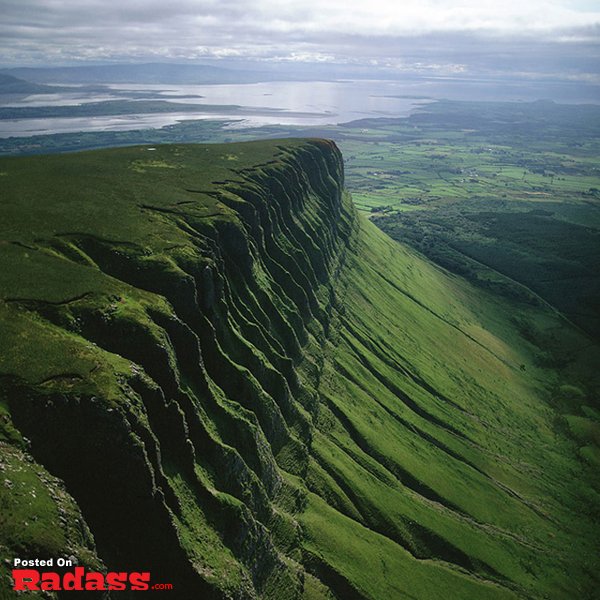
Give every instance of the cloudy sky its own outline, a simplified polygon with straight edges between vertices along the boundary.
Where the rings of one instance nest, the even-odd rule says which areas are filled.
[[[200,61],[219,60],[228,64],[237,61],[258,61],[265,65],[310,63],[360,65],[406,73],[425,72],[439,75],[516,73],[525,76],[549,76],[598,81],[600,74],[600,0],[182,0],[0,0],[0,66],[30,66],[80,64],[84,62]]]

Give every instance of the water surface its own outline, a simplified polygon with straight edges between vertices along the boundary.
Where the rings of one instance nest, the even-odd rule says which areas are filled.
[[[540,99],[550,99],[560,102],[600,102],[599,86],[572,85],[564,82],[536,82],[508,81],[501,84],[495,79],[421,78],[400,81],[361,80],[357,81],[268,82],[251,84],[185,85],[112,84],[91,91],[82,86],[67,86],[73,89],[65,92],[63,84],[56,94],[32,94],[4,106],[71,106],[109,100],[160,100],[197,106],[197,111],[178,112],[175,105],[173,113],[146,114],[141,107],[139,114],[110,116],[10,119],[0,120],[0,138],[83,131],[134,130],[163,127],[187,120],[216,119],[234,121],[236,127],[276,124],[304,126],[337,124],[364,118],[384,117],[393,118],[406,117],[425,102],[435,99],[502,101],[530,101]]]

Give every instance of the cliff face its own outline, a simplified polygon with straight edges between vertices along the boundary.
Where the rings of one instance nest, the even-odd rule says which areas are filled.
[[[36,466],[65,481],[70,519],[82,524],[76,540],[63,522],[61,543],[22,536],[20,520],[1,530],[5,555],[44,551],[77,554],[83,563],[118,571],[150,570],[154,582],[172,582],[180,598],[439,598],[518,597],[536,592],[568,598],[573,582],[583,594],[593,586],[591,566],[564,553],[565,542],[591,554],[594,540],[586,514],[572,520],[564,515],[587,504],[591,487],[571,495],[572,469],[582,467],[568,438],[556,434],[555,416],[544,401],[543,373],[503,307],[487,296],[471,302],[472,289],[382,236],[358,217],[343,190],[343,160],[332,142],[313,140],[214,146],[164,146],[1,161],[7,195],[0,227],[1,299],[0,373],[3,457],[30,452]],[[521,306],[523,319],[555,319]],[[555,458],[551,479],[543,473],[548,457]],[[13,488],[4,488],[9,502],[15,501]]]

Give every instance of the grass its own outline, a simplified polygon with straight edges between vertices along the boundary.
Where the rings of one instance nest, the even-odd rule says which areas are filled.
[[[520,598],[592,598],[597,587],[598,423],[595,371],[599,348],[548,304],[478,286],[389,238],[357,211],[341,187],[341,158],[326,141],[277,141],[234,145],[184,145],[124,148],[75,154],[1,159],[6,194],[0,208],[0,379],[4,392],[0,408],[3,446],[16,457],[30,438],[35,470],[48,461],[72,492],[98,542],[98,555],[113,569],[143,563],[186,592],[268,598]],[[46,538],[54,523],[50,504],[34,539],[8,535],[7,552],[33,549],[37,540],[52,553],[66,543],[61,528]],[[451,151],[424,145],[430,161],[443,162]],[[84,466],[92,464],[104,474],[98,481],[86,478]],[[522,224],[507,217],[501,231]],[[569,227],[582,216],[571,206]],[[411,215],[430,211],[415,203]],[[575,245],[570,261],[582,260]],[[19,504],[11,488],[7,503]],[[534,224],[547,218],[533,213]]]
[[[600,122],[599,108],[592,106],[570,107],[541,102],[528,104],[444,102],[429,105],[406,120],[368,122],[351,124],[339,140],[347,160],[348,186],[353,192],[358,208],[370,214],[378,225],[395,239],[408,243],[437,263],[481,285],[509,296],[526,297],[524,286],[559,310],[597,340],[600,323],[598,312],[600,279],[597,268],[600,259],[598,239],[600,224],[597,132]]]
[[[467,600],[473,598],[491,599],[514,598],[518,596],[491,583],[474,581],[463,574],[435,561],[415,561],[412,556],[385,537],[365,528],[357,529],[353,521],[334,511],[319,498],[311,496],[308,509],[302,520],[310,540],[307,544],[307,550],[326,562],[332,562],[341,576],[351,581],[363,597],[374,598],[396,597],[401,598],[436,597],[441,589],[452,598]]]
[[[330,418],[323,418],[323,433],[332,441],[315,443],[320,463],[343,489],[362,519],[355,519],[363,527],[379,532],[420,557],[431,553],[460,566],[466,555],[480,575],[524,595],[529,587],[551,597],[569,596],[569,585],[584,585],[586,567],[566,566],[560,550],[574,543],[567,532],[556,530],[548,515],[557,509],[582,536],[582,555],[590,556],[592,537],[583,543],[586,516],[578,526],[559,506],[572,501],[573,484],[565,484],[573,455],[573,444],[568,436],[559,443],[556,432],[556,413],[547,405],[547,382],[563,375],[537,366],[535,351],[528,347],[510,316],[517,309],[532,319],[545,311],[514,304],[511,309],[501,298],[472,289],[460,279],[443,274],[416,256],[380,236],[365,222],[362,245],[356,251],[357,259],[346,272],[350,279],[343,305],[352,317],[343,320],[342,337],[325,366],[321,388]],[[596,495],[594,488],[579,484],[579,514],[593,514],[592,504],[582,507]],[[327,547],[334,531],[315,528],[317,542]],[[428,597],[422,588],[405,583],[406,596]],[[560,319],[546,312],[546,328],[561,328]],[[353,574],[360,582],[373,571],[361,568]],[[324,493],[322,481],[319,490],[321,497],[336,497],[336,487]],[[415,390],[414,380],[429,382],[427,389]],[[539,561],[540,548],[546,548],[546,565]],[[561,581],[564,568],[571,574],[571,582]],[[353,513],[339,500],[340,510],[350,517]],[[331,412],[343,426],[332,427]],[[374,598],[394,592],[370,591]],[[579,424],[581,416],[568,421]],[[454,590],[449,597],[461,597]]]
[[[63,484],[14,445],[0,441],[0,468],[2,475],[2,484],[0,488],[0,549],[3,559],[0,569],[0,576],[3,582],[0,596],[7,599],[12,562],[16,558],[67,558],[75,555],[87,569],[96,570],[104,568],[96,554],[91,534],[88,529],[79,508],[73,499],[65,490]],[[31,597],[46,598],[46,594],[32,592]]]

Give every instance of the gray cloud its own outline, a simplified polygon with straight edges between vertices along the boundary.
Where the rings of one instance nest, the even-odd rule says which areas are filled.
[[[359,64],[401,72],[426,71],[444,73],[517,71],[521,73],[561,74],[565,76],[594,76],[598,74],[600,11],[592,9],[593,3],[540,0],[505,0],[501,3],[490,0],[405,0],[401,6],[394,0],[320,0],[255,0],[250,4],[245,0],[92,0],[3,0],[0,28],[1,59],[5,66],[20,64],[71,64],[83,61],[238,59],[295,63],[309,62]]]

